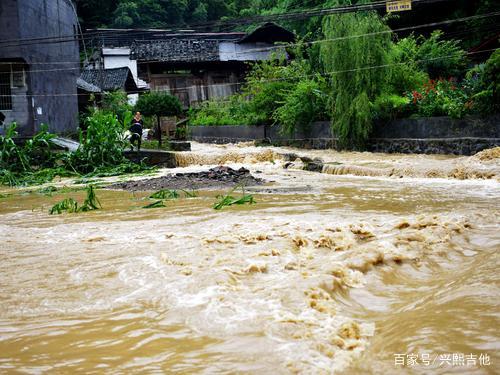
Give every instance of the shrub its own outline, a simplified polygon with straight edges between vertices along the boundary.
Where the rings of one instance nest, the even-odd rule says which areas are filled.
[[[500,82],[498,78],[500,74],[500,50],[496,50],[484,64],[477,67],[467,75],[467,81],[473,92],[473,95],[471,99],[474,112],[484,115],[494,113],[498,113],[500,110]]]
[[[471,111],[471,105],[468,96],[463,87],[451,78],[448,80],[441,79],[437,80],[429,80],[423,87],[408,94],[407,96],[410,101],[410,106],[411,110],[421,116],[427,117],[434,116],[449,116],[455,118],[459,118]]]
[[[463,75],[467,64],[466,52],[459,46],[459,41],[455,40],[442,40],[443,32],[439,30],[434,30],[430,37],[426,39],[421,36],[418,40],[420,44],[417,51],[416,57],[419,66],[423,69],[433,78],[452,76],[458,77]]]
[[[32,138],[26,141],[23,146],[18,145],[14,142],[13,138],[17,136],[17,124],[13,123],[7,128],[5,136],[0,136],[0,169],[7,169],[14,172],[26,172],[53,166],[55,157],[51,150],[50,140],[57,136],[48,132],[48,125],[42,124],[39,132]]]
[[[373,104],[373,110],[374,118],[382,120],[391,120],[402,117],[408,113],[408,105],[411,101],[406,97],[390,94],[383,94],[376,98]]]
[[[387,90],[399,95],[422,86],[429,78],[428,74],[424,72],[417,62],[418,46],[416,39],[412,36],[400,40],[400,41],[393,45],[390,51],[390,59],[394,65],[388,72],[389,74],[389,84]]]
[[[287,93],[286,98],[280,106],[274,111],[273,116],[274,120],[280,125],[282,134],[293,135],[297,129],[301,129],[307,131],[312,121],[325,116],[326,108],[326,96],[324,92],[321,88],[319,82],[311,79],[305,79],[300,81]]]

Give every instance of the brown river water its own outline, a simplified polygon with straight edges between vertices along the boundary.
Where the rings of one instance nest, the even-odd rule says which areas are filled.
[[[220,146],[193,144],[195,151],[177,156],[181,168],[158,171],[158,175],[176,172],[204,170],[219,163],[248,170],[269,182],[261,186],[247,188],[258,202],[253,205],[227,207],[219,212],[211,208],[219,191],[201,190],[198,197],[167,202],[165,208],[143,209],[148,194],[98,189],[103,210],[77,214],[47,215],[51,205],[67,196],[83,200],[83,191],[44,195],[31,189],[2,189],[0,201],[0,231],[2,238],[0,257],[0,373],[121,373],[384,374],[500,374],[500,188],[500,160],[488,154],[478,157],[413,156],[297,150],[278,148],[257,148],[247,144]],[[303,171],[298,159],[286,170],[282,154],[292,152],[326,161],[323,173]],[[52,185],[73,187],[72,180],[61,180]]]

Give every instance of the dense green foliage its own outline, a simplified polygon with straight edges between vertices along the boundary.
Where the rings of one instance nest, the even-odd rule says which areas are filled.
[[[48,126],[42,125],[41,129],[33,138],[26,141],[23,145],[14,143],[14,139],[17,135],[15,122],[7,128],[4,136],[0,136],[0,184],[11,185],[44,183],[51,180],[56,176],[69,176],[75,173],[66,169],[61,166],[60,157],[52,152],[50,140],[55,137],[53,134],[48,133]]]
[[[307,131],[308,125],[313,121],[327,118],[326,109],[326,81],[318,74],[314,74],[307,60],[298,58],[288,63],[279,58],[274,60],[265,61],[254,65],[248,75],[240,93],[227,98],[227,100],[207,101],[198,108],[190,110],[190,125],[247,125],[278,124],[284,134],[292,134],[298,129]]]

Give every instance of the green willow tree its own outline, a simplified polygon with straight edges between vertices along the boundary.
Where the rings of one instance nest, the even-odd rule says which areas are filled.
[[[371,131],[372,123],[371,104],[377,96],[383,92],[388,80],[389,53],[391,46],[391,37],[388,27],[374,11],[332,15],[324,18],[322,26],[323,33],[328,42],[322,44],[320,48],[320,60],[327,77],[330,77],[332,118],[333,131],[339,138],[340,145],[345,148],[352,149],[362,149]],[[351,1],[338,1],[335,5],[345,5]]]

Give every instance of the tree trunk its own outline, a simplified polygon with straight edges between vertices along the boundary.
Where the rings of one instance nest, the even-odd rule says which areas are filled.
[[[157,136],[159,144],[159,148],[161,148],[162,144],[161,133],[161,126],[160,121],[161,123],[160,116],[157,116]]]

